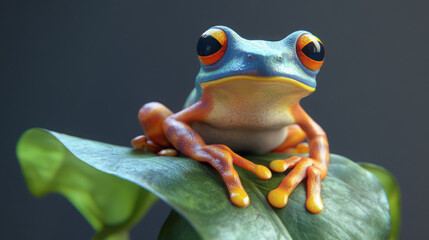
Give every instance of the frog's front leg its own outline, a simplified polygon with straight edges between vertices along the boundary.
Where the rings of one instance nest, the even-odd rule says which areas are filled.
[[[169,117],[164,121],[163,128],[167,139],[175,148],[183,154],[195,160],[202,162],[206,162],[212,165],[221,175],[229,191],[231,201],[236,205],[243,208],[249,204],[249,198],[242,185],[238,174],[234,168],[233,163],[254,173],[259,177],[265,179],[271,178],[271,171],[264,166],[255,164],[241,157],[224,145],[207,145],[198,133],[189,126],[189,122],[202,121],[208,116],[212,107],[209,101],[200,100],[200,101],[186,109]]]
[[[329,148],[326,135],[322,128],[309,117],[301,107],[298,103],[291,109],[296,122],[306,134],[308,139],[310,151],[310,156],[308,157],[295,156],[285,160],[276,160],[270,163],[270,168],[274,171],[279,172],[283,172],[290,168],[294,169],[285,177],[277,188],[271,191],[268,196],[268,199],[271,205],[275,207],[282,208],[287,204],[288,198],[297,185],[307,177],[307,197],[306,206],[309,211],[313,213],[320,213],[323,209],[323,204],[320,196],[321,188],[321,182],[326,175],[329,161]]]

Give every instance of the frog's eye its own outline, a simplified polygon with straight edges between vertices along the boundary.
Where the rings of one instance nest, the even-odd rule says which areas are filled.
[[[212,65],[218,62],[224,55],[227,48],[228,42],[227,36],[223,30],[215,28],[212,28],[203,33],[199,39],[197,45],[197,51],[199,59],[203,65],[207,66]]]
[[[304,34],[299,37],[296,44],[296,51],[299,59],[304,66],[308,69],[312,71],[316,71],[320,69],[324,61],[325,54],[324,47],[322,43],[318,38],[313,35],[309,34]]]

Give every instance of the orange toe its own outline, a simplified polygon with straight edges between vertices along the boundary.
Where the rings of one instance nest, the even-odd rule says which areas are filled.
[[[235,188],[231,190],[230,197],[232,202],[239,207],[245,207],[249,205],[250,201],[248,196],[246,192],[242,189],[238,188]]]
[[[277,208],[282,208],[286,206],[288,199],[288,197],[284,190],[279,189],[275,189],[271,191],[270,191],[268,195],[268,200],[271,205]]]
[[[266,167],[261,165],[257,165],[255,169],[255,175],[262,179],[270,179],[272,176],[272,174],[270,170]]]

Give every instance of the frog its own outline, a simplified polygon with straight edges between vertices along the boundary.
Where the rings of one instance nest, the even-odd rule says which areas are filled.
[[[322,41],[310,32],[301,30],[292,33],[279,41],[247,40],[226,26],[215,26],[210,28],[201,35],[197,43],[197,53],[201,68],[195,79],[195,87],[187,99],[183,110],[174,113],[162,104],[157,102],[145,103],[138,113],[138,119],[145,134],[135,137],[131,142],[134,148],[156,153],[162,156],[175,156],[179,153],[194,160],[210,164],[222,177],[228,191],[230,201],[238,207],[247,207],[250,201],[234,165],[251,172],[261,179],[271,179],[272,171],[280,173],[290,170],[275,189],[269,191],[267,198],[270,205],[276,208],[282,208],[286,206],[289,197],[298,184],[307,180],[307,196],[305,206],[308,211],[315,214],[320,213],[324,208],[321,196],[321,182],[326,177],[329,161],[329,146],[326,133],[301,107],[300,100],[314,92],[317,84],[316,79],[325,58],[325,50]],[[288,158],[271,161],[268,167],[254,163],[237,153],[297,152],[309,154],[294,155]]]

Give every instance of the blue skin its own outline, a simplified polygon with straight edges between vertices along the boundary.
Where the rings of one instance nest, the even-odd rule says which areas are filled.
[[[200,84],[204,82],[214,81],[226,77],[238,75],[265,76],[281,76],[294,79],[310,87],[315,88],[317,84],[315,78],[319,71],[312,71],[306,68],[300,61],[296,53],[295,47],[298,38],[302,35],[310,32],[304,31],[297,31],[291,34],[282,40],[278,41],[250,40],[244,39],[231,29],[224,26],[216,26],[212,28],[222,29],[226,33],[228,40],[228,46],[224,56],[215,64],[208,66],[201,64],[201,69],[195,80],[195,89],[191,94],[188,99],[186,106],[196,102],[202,97],[202,89]]]

